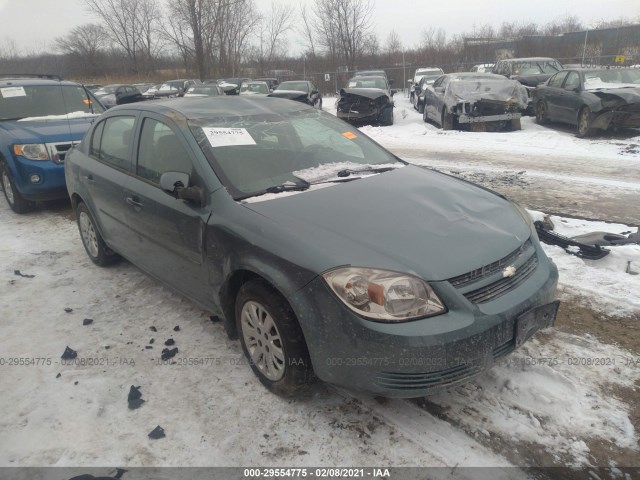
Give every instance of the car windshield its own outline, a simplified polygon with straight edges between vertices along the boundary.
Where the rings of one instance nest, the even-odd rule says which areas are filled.
[[[290,81],[288,82],[284,82],[279,85],[276,90],[289,90],[305,92],[305,93],[309,91],[307,82],[300,82]]]
[[[303,186],[336,178],[339,171],[357,172],[366,168],[370,175],[372,169],[384,167],[394,168],[405,165],[352,127],[331,115],[321,111],[306,108],[302,110],[279,113],[268,113],[245,116],[230,116],[189,120],[189,126],[205,155],[218,176],[236,200],[262,195],[275,188]]]
[[[430,71],[420,71],[416,72],[415,77],[415,82],[417,83],[424,77],[428,78],[429,79],[434,79],[444,74],[442,70],[432,70]]]
[[[220,95],[218,88],[215,86],[199,86],[195,87],[190,87],[186,94],[200,95],[213,96]]]
[[[385,79],[381,77],[375,77],[355,77],[350,80],[348,84],[348,88],[373,88],[386,90],[387,86]]]
[[[242,93],[247,93],[268,94],[269,90],[267,83],[257,82],[255,83],[242,84],[240,91]]]
[[[55,120],[96,115],[104,112],[103,107],[89,96],[82,86],[68,85],[47,85],[43,86],[24,86],[0,87],[0,120],[20,120],[24,121],[47,120]]]
[[[513,70],[515,75],[524,75],[547,74],[553,74],[563,69],[562,67],[557,61],[547,61],[541,60],[539,61],[522,62],[514,63]]]
[[[640,70],[636,70],[608,69],[610,70],[586,71],[584,73],[584,88],[587,90],[591,90],[611,88],[622,88],[629,87],[638,88],[640,85]]]

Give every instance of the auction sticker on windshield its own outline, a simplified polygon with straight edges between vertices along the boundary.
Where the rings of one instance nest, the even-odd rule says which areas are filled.
[[[10,87],[0,88],[0,94],[1,94],[3,98],[9,98],[22,96],[26,96],[26,93],[23,87],[19,86],[20,87]]]
[[[243,128],[210,127],[209,127],[202,127],[202,129],[209,141],[211,147],[235,146],[244,145],[256,145],[256,142],[247,130]]]

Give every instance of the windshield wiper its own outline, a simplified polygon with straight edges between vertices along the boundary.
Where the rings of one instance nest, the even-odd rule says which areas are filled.
[[[382,167],[378,168],[368,167],[367,168],[357,169],[344,169],[337,172],[337,176],[342,178],[343,177],[347,177],[353,174],[366,173],[381,173],[396,169],[393,167]]]
[[[270,193],[278,193],[288,191],[303,191],[309,189],[311,185],[308,181],[304,181],[301,183],[286,183],[279,185],[272,186],[265,189],[265,192]]]

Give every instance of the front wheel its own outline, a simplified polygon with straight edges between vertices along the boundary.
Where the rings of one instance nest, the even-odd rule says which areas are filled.
[[[286,300],[266,282],[261,280],[253,280],[244,284],[237,295],[235,307],[237,328],[240,334],[241,345],[253,371],[267,388],[277,394],[284,396],[293,396],[312,381],[313,375],[310,358],[300,325]]]
[[[544,124],[548,122],[547,109],[546,105],[542,100],[537,103],[536,108],[536,123],[540,124]]]
[[[581,109],[578,117],[577,130],[577,136],[581,138],[589,136],[592,132],[591,125],[591,110],[586,106]]]
[[[12,179],[7,165],[2,162],[1,169],[2,185],[5,197],[9,205],[14,212],[20,214],[27,213],[35,208],[35,202],[26,200],[15,187],[15,185]]]
[[[76,208],[77,221],[81,238],[85,249],[92,262],[99,266],[105,266],[115,262],[120,258],[117,254],[107,247],[102,238],[97,228],[94,220],[86,205],[81,201]]]
[[[423,122],[427,123],[429,119],[427,109],[426,102],[423,109]]]

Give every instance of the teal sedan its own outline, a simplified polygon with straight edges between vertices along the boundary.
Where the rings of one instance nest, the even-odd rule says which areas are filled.
[[[169,100],[114,107],[100,117],[65,162],[66,180],[84,246],[93,263],[104,266],[122,257],[223,320],[229,337],[239,338],[252,370],[266,387],[282,396],[294,394],[317,378],[347,388],[390,397],[418,397],[467,380],[485,370],[555,320],[557,270],[541,248],[527,211],[496,193],[431,169],[407,164],[345,122],[305,104],[277,98],[240,96]]]

